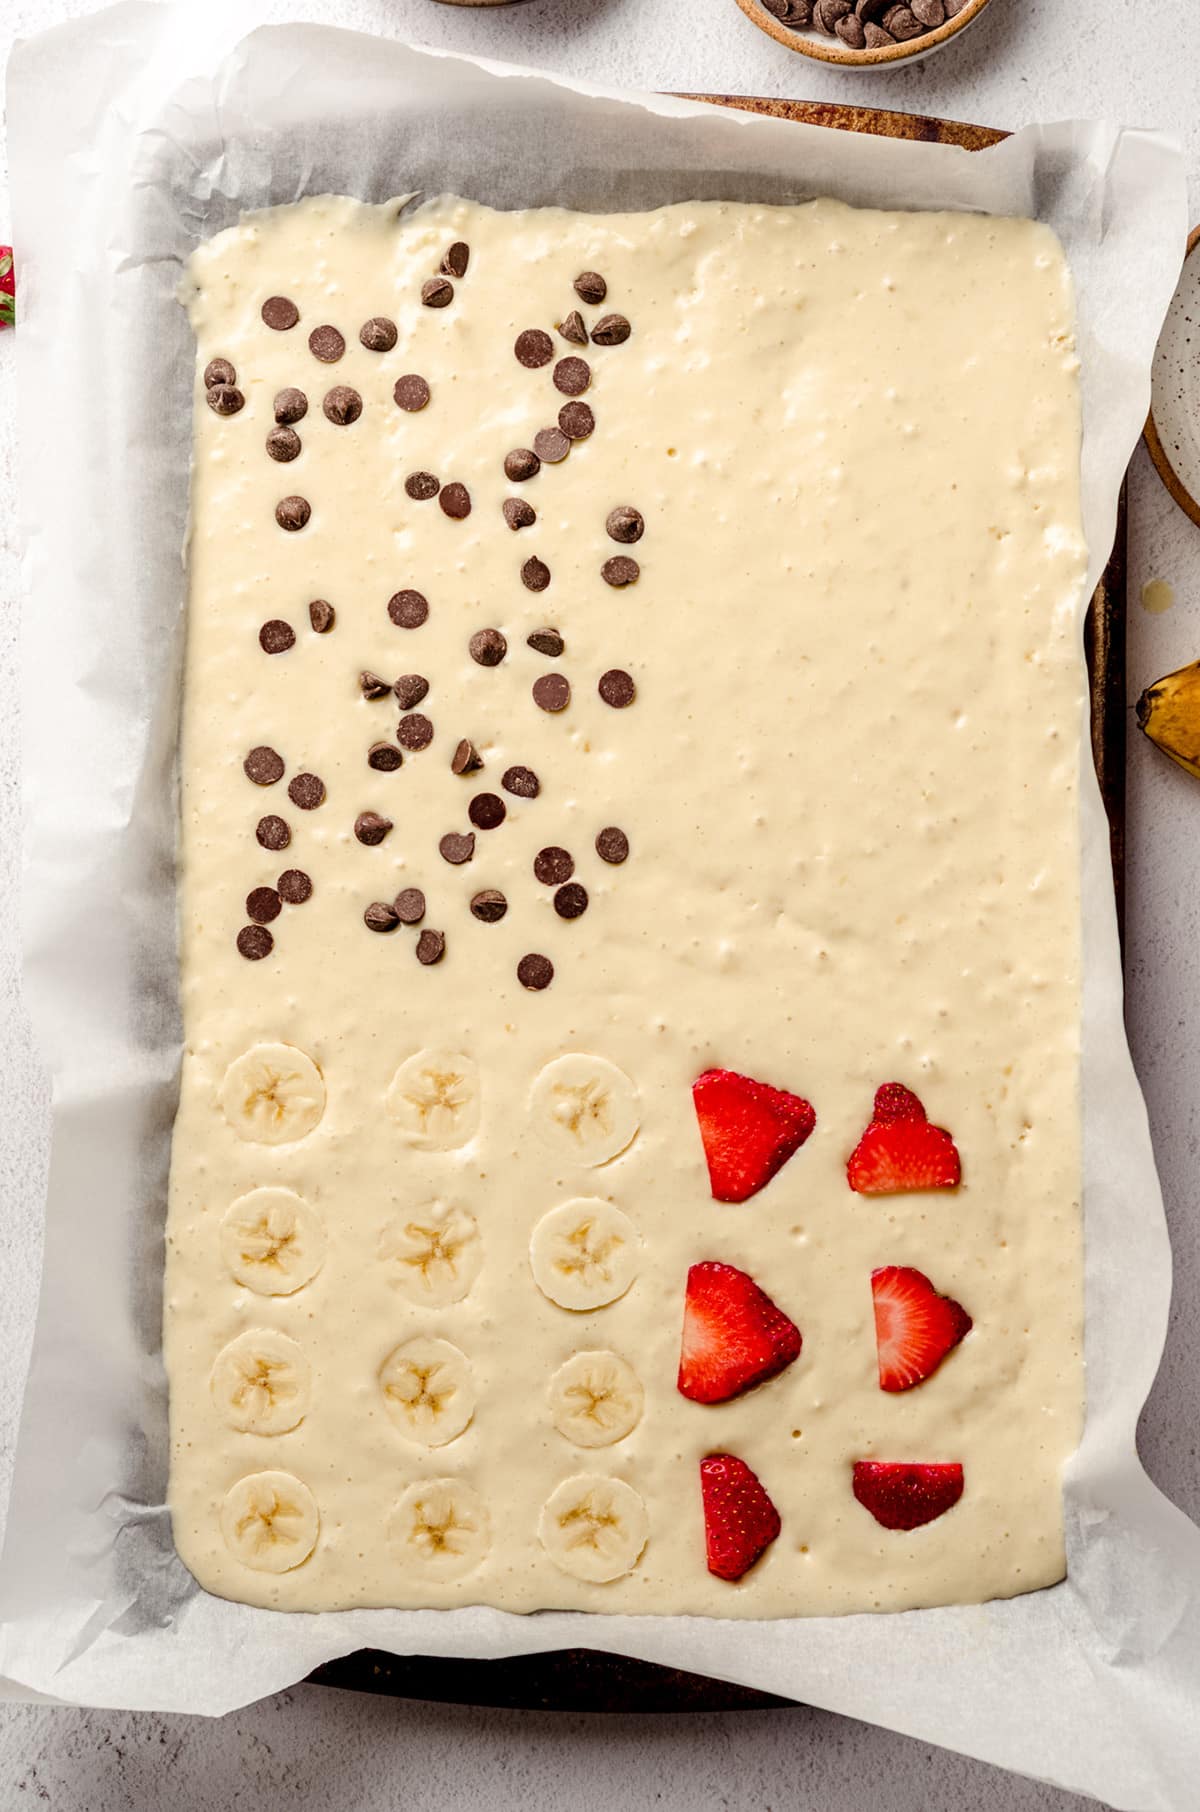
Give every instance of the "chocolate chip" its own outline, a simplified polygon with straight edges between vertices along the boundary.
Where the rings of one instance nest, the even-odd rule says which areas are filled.
[[[506,498],[502,504],[502,512],[505,520],[511,530],[516,531],[534,524],[536,520],[536,513],[528,502],[520,498]]]
[[[499,630],[489,627],[476,632],[470,639],[468,649],[472,659],[483,667],[496,667],[504,658],[507,651],[507,640]]]
[[[474,895],[470,903],[470,910],[477,919],[486,923],[498,922],[505,916],[508,906],[506,898],[498,889],[484,889]]]
[[[374,901],[364,910],[363,918],[367,928],[374,932],[382,934],[393,932],[399,925],[398,915],[388,903],[380,901]]]
[[[864,26],[864,45],[867,50],[891,47],[899,41],[888,31],[880,25],[873,22],[867,22]]]
[[[538,557],[532,556],[522,564],[520,575],[523,584],[531,591],[540,592],[546,589],[551,581],[551,574],[548,565]]]
[[[393,821],[373,811],[365,811],[358,814],[354,823],[354,834],[358,841],[368,847],[381,845],[393,827]]]
[[[460,279],[464,277],[468,268],[470,256],[470,248],[466,242],[459,241],[451,244],[444,257],[440,269],[442,273]]]
[[[255,961],[263,959],[270,954],[274,946],[274,940],[270,931],[263,926],[253,924],[242,927],[237,936],[236,943],[239,953],[248,960]]]
[[[411,710],[425,698],[429,691],[429,681],[421,674],[406,674],[398,677],[394,683],[392,688],[402,710],[407,711]]]
[[[640,540],[644,532],[644,519],[640,512],[632,506],[624,505],[615,508],[610,512],[606,520],[606,530],[609,537],[619,543],[628,545],[633,544]]]
[[[557,887],[570,880],[574,873],[575,864],[569,852],[558,846],[546,846],[535,855],[533,867],[536,878],[544,885]]]
[[[358,420],[362,412],[363,404],[361,395],[350,386],[339,385],[332,388],[323,399],[323,411],[327,419],[335,425],[349,425]]]
[[[288,869],[278,876],[276,886],[281,897],[287,904],[302,904],[312,897],[313,883],[309,875],[301,869]]]
[[[607,284],[603,276],[594,271],[587,270],[582,272],[574,279],[573,288],[582,301],[593,306],[599,305],[605,300],[607,293]]]
[[[244,759],[243,768],[249,779],[259,786],[275,785],[282,777],[286,768],[283,759],[274,749],[266,745],[253,747]]]
[[[610,706],[617,709],[625,708],[632,704],[636,696],[636,687],[632,676],[624,670],[612,669],[603,674],[598,683],[599,694],[603,701]]]
[[[203,376],[203,382],[206,389],[218,386],[236,386],[236,368],[225,358],[215,358],[206,366]]]
[[[465,519],[471,512],[471,499],[466,486],[458,482],[453,482],[442,486],[439,498],[439,506],[447,516],[456,520]]]
[[[392,691],[391,684],[380,676],[368,670],[363,670],[359,676],[359,686],[364,698],[370,700],[379,700],[388,696]]]
[[[415,590],[402,590],[392,596],[387,604],[388,615],[395,626],[407,629],[414,629],[423,625],[429,615],[429,605],[424,595]]]
[[[282,909],[282,901],[276,889],[266,886],[262,886],[251,890],[246,899],[245,907],[248,918],[260,925],[269,923],[279,916]]]
[[[910,9],[919,22],[931,30],[936,29],[946,21],[946,11],[942,0],[909,0]]]
[[[576,397],[582,394],[590,384],[591,372],[588,363],[578,356],[572,355],[560,360],[555,366],[553,374],[554,385],[560,392],[568,396]]]
[[[517,967],[517,977],[523,987],[531,991],[541,991],[548,987],[553,979],[554,969],[552,962],[543,955],[532,952],[521,959]]]
[[[540,791],[540,783],[535,771],[523,766],[510,766],[502,775],[501,784],[504,789],[515,796],[526,798],[536,798]]]
[[[861,19],[855,15],[851,14],[836,21],[834,29],[837,36],[847,47],[856,50],[866,49],[865,27]]]
[[[360,329],[359,336],[360,343],[368,350],[375,352],[386,352],[392,350],[396,344],[398,335],[396,324],[387,317],[377,316],[367,320]]]
[[[527,638],[527,645],[541,654],[556,658],[563,654],[565,647],[564,639],[557,630],[548,628],[532,632]]]
[[[316,634],[327,634],[333,629],[336,619],[335,609],[327,600],[315,599],[309,603],[308,610],[310,625]]]
[[[311,506],[303,496],[291,495],[282,499],[276,506],[275,517],[279,526],[286,531],[295,532],[303,529],[309,521],[311,514]]]
[[[308,344],[313,356],[322,362],[329,363],[337,362],[345,353],[345,341],[343,335],[332,325],[324,324],[316,328],[310,333]]]
[[[437,495],[440,488],[440,482],[434,474],[424,471],[411,473],[405,480],[405,492],[412,500],[427,501]]]
[[[609,826],[601,830],[596,837],[595,846],[599,857],[608,864],[617,865],[624,863],[629,854],[629,839],[619,827]]]
[[[206,390],[206,399],[209,407],[220,416],[227,417],[236,414],[243,408],[245,400],[241,391],[233,385],[216,385]]]
[[[460,776],[481,770],[484,764],[476,747],[469,739],[463,738],[457,744],[451,760],[452,773]]]
[[[543,710],[550,713],[557,713],[562,711],[569,705],[571,694],[570,684],[563,675],[555,673],[542,676],[533,683],[532,694],[535,703]]]
[[[564,405],[558,412],[558,426],[571,442],[588,438],[593,432],[595,427],[595,416],[589,405],[581,401],[573,401]]]
[[[468,816],[472,824],[479,830],[489,830],[497,827],[505,820],[507,808],[498,795],[486,792],[475,795],[471,800],[468,809]]]
[[[393,391],[394,400],[398,407],[407,412],[418,412],[428,405],[431,393],[429,385],[423,377],[417,374],[404,374],[396,381]]]
[[[433,966],[441,961],[445,953],[446,942],[444,934],[439,931],[426,930],[421,933],[416,946],[416,958],[423,966]]]
[[[402,890],[396,897],[393,903],[393,908],[401,923],[408,925],[415,925],[423,919],[426,909],[426,900],[423,891],[416,887],[409,887]]]
[[[601,575],[607,584],[616,588],[622,588],[637,581],[640,573],[640,568],[636,560],[628,556],[614,556],[604,562],[601,568]]]
[[[316,775],[306,772],[295,776],[288,786],[288,794],[293,803],[299,808],[305,810],[316,809],[323,804],[326,798],[326,789],[322,780]]]
[[[267,454],[274,460],[281,463],[289,463],[298,456],[302,449],[301,438],[291,426],[276,426],[266,435],[265,446]]]
[[[925,29],[913,13],[908,5],[897,4],[892,6],[883,14],[881,23],[898,42],[904,42],[923,35]],[[829,5],[829,0],[824,0],[825,5]]]
[[[256,826],[256,838],[261,847],[272,852],[280,852],[289,846],[291,839],[290,829],[285,820],[277,815],[271,814],[263,817]]]
[[[553,899],[554,909],[559,916],[568,920],[578,919],[588,908],[588,895],[586,889],[579,883],[573,882],[558,888]]]
[[[295,304],[288,298],[280,296],[272,296],[263,303],[261,311],[262,319],[267,326],[277,331],[286,331],[295,326],[299,319],[299,311]]]
[[[534,438],[534,445],[537,456],[541,462],[556,464],[565,459],[570,449],[570,441],[561,428],[553,427],[538,430]]]
[[[545,366],[554,356],[554,344],[549,334],[539,329],[529,329],[521,332],[514,343],[514,353],[519,363],[527,369],[536,369]]]
[[[421,300],[424,306],[431,308],[444,308],[452,301],[454,294],[453,285],[444,276],[437,276],[423,282],[421,290]]]
[[[447,863],[457,866],[465,864],[472,859],[475,847],[475,836],[471,833],[447,833],[439,840],[439,852]]]
[[[630,323],[624,316],[614,313],[605,316],[592,327],[592,343],[604,346],[611,346],[623,343],[629,338],[631,331]]]
[[[577,310],[572,310],[558,326],[558,331],[564,339],[573,344],[584,345],[588,344],[588,333],[582,317]]]
[[[259,643],[265,653],[272,655],[288,651],[294,646],[296,638],[291,626],[285,621],[278,619],[272,619],[263,624],[259,632]]]
[[[388,742],[378,742],[370,746],[367,757],[368,764],[373,770],[381,772],[394,772],[401,767],[403,759],[401,751]]]
[[[434,726],[426,716],[418,712],[413,712],[400,719],[396,733],[397,740],[407,751],[416,752],[427,748],[433,740]]]
[[[303,391],[294,387],[286,387],[276,394],[274,401],[274,418],[277,423],[286,425],[296,423],[305,417],[308,407],[307,397]]]
[[[523,482],[535,476],[540,469],[541,460],[533,450],[525,448],[512,449],[505,457],[504,468],[506,476],[513,482]]]

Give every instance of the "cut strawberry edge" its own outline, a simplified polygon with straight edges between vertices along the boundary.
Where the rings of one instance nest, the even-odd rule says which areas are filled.
[[[705,1527],[708,1572],[731,1583],[739,1581],[780,1534],[782,1526],[777,1510],[758,1477],[744,1461],[734,1455],[724,1453],[707,1456],[700,1464],[702,1502]]]
[[[745,1271],[716,1261],[701,1261],[688,1269],[677,1389],[685,1398],[705,1405],[727,1401],[773,1379],[795,1361],[803,1346],[799,1328]]]
[[[961,1463],[932,1463],[861,1461],[854,1463],[852,1485],[854,1497],[884,1528],[893,1531],[911,1531],[939,1518],[955,1506],[963,1495],[964,1475]]]
[[[883,1195],[956,1188],[961,1180],[961,1161],[953,1139],[945,1128],[929,1125],[923,1103],[905,1084],[893,1082],[879,1086],[874,1097],[873,1117],[847,1162],[847,1178],[850,1188],[860,1194]]]
[[[815,1111],[806,1099],[732,1071],[711,1068],[693,1082],[693,1100],[714,1199],[727,1203],[742,1203],[763,1189],[811,1135],[816,1123]]]
[[[940,1294],[927,1276],[914,1268],[894,1265],[875,1269],[871,1275],[880,1389],[895,1393],[911,1389],[928,1379],[974,1325],[970,1316],[954,1298]]]
[[[873,1106],[872,1123],[886,1124],[909,1119],[925,1121],[927,1116],[919,1097],[905,1085],[897,1082],[882,1084],[876,1091]]]

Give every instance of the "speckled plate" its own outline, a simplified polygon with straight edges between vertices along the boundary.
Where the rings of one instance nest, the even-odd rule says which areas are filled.
[[[1191,519],[1200,526],[1200,256],[1193,256],[1200,241],[1200,226],[1190,234],[1181,276],[1156,349],[1152,374],[1152,407],[1145,434],[1151,456],[1172,497]]]

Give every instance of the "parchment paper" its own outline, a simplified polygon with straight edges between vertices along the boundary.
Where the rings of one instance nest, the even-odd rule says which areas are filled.
[[[245,209],[329,190],[376,200],[411,190],[455,191],[498,206],[646,207],[695,196],[793,202],[824,191],[855,202],[1039,215],[1062,236],[1077,281],[1085,404],[1084,501],[1094,583],[1112,541],[1118,485],[1147,411],[1151,353],[1179,268],[1186,223],[1183,173],[1176,153],[1155,136],[1071,123],[1031,128],[986,154],[862,138],[660,99],[619,95],[310,26],[262,29],[234,45],[247,11],[131,3],[22,45],[9,68],[9,129],[22,283],[18,371],[26,573],[27,996],[56,1084],[44,1284],[0,1583],[0,1668],[13,1691],[93,1704],[219,1713],[295,1681],[319,1662],[358,1647],[482,1657],[587,1645],[700,1671],[841,1711],[1098,1796],[1129,1812],[1191,1812],[1200,1778],[1200,1534],[1148,1482],[1135,1457],[1134,1427],[1162,1348],[1169,1291],[1169,1252],[1145,1116],[1125,1044],[1106,825],[1085,758],[1083,1107],[1085,1123],[1088,1405],[1086,1433],[1065,1488],[1071,1578],[1059,1588],[1003,1603],[874,1617],[757,1623],[461,1612],[282,1615],[228,1604],[198,1592],[173,1553],[165,1508],[165,1392],[159,1345],[162,1224],[179,1039],[174,916],[175,762],[193,352],[175,292],[186,256]]]

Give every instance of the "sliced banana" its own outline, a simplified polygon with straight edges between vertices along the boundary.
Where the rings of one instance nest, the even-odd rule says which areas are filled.
[[[240,1432],[264,1435],[280,1435],[299,1425],[311,1403],[311,1369],[300,1345],[288,1336],[273,1329],[253,1328],[232,1339],[217,1356],[210,1377],[210,1390],[217,1412],[229,1426]]]
[[[220,1247],[223,1260],[236,1281],[261,1295],[291,1295],[312,1280],[322,1265],[326,1250],[326,1235],[322,1221],[313,1208],[292,1190],[279,1187],[261,1187],[237,1199],[226,1212],[220,1226]]]
[[[474,1414],[476,1398],[470,1363],[458,1347],[440,1338],[421,1335],[396,1347],[383,1362],[378,1381],[391,1417],[406,1437],[427,1447],[442,1447],[457,1438],[468,1426]]]
[[[612,1444],[628,1436],[642,1418],[644,1399],[642,1384],[631,1366],[616,1353],[606,1350],[577,1352],[556,1371],[550,1382],[548,1394],[552,1424],[569,1441],[583,1448],[596,1448]]]
[[[230,1488],[223,1501],[220,1516],[222,1534],[231,1553],[242,1564],[257,1571],[279,1573],[290,1571],[306,1561],[315,1547],[319,1531],[319,1516],[316,1502],[307,1486],[292,1474],[282,1471],[263,1471],[243,1477]]]
[[[542,1509],[538,1535],[547,1554],[559,1569],[575,1578],[595,1583],[608,1583],[634,1570],[644,1550],[650,1529],[644,1501],[632,1487],[618,1479],[586,1474],[569,1478],[556,1489]]]
[[[640,1097],[634,1084],[622,1070],[602,1057],[572,1052],[547,1064],[533,1081],[529,1107],[537,1134],[556,1156],[567,1162],[586,1167],[603,1165],[628,1147],[640,1126]]]
[[[461,1053],[433,1048],[418,1052],[404,1062],[396,1072],[388,1091],[388,1105],[408,1143],[419,1150],[449,1150],[464,1145],[476,1132],[480,1115],[480,1089],[478,1068],[474,1061]]]
[[[468,1294],[479,1273],[482,1260],[482,1246],[477,1218],[456,1204],[434,1200],[398,1214],[382,1228],[378,1251],[394,1284],[411,1302],[440,1308],[460,1301]]]
[[[311,1133],[321,1119],[326,1103],[326,1088],[321,1072],[311,1058],[294,1046],[278,1043],[263,1043],[252,1047],[229,1065],[221,1085],[220,1100],[227,1121],[240,1138],[249,1142],[273,1145],[297,1141]]]
[[[568,1310],[581,1311],[596,1309],[617,1300],[630,1288],[637,1271],[641,1240],[631,1221],[620,1209],[598,1198],[576,1198],[548,1211],[536,1225],[530,1239],[530,1262],[535,1281],[547,1299]]]
[[[459,1479],[445,1478],[415,1483],[402,1494],[389,1520],[388,1537],[403,1566],[430,1581],[456,1581],[479,1565],[490,1546],[490,1518],[479,1493]]]

